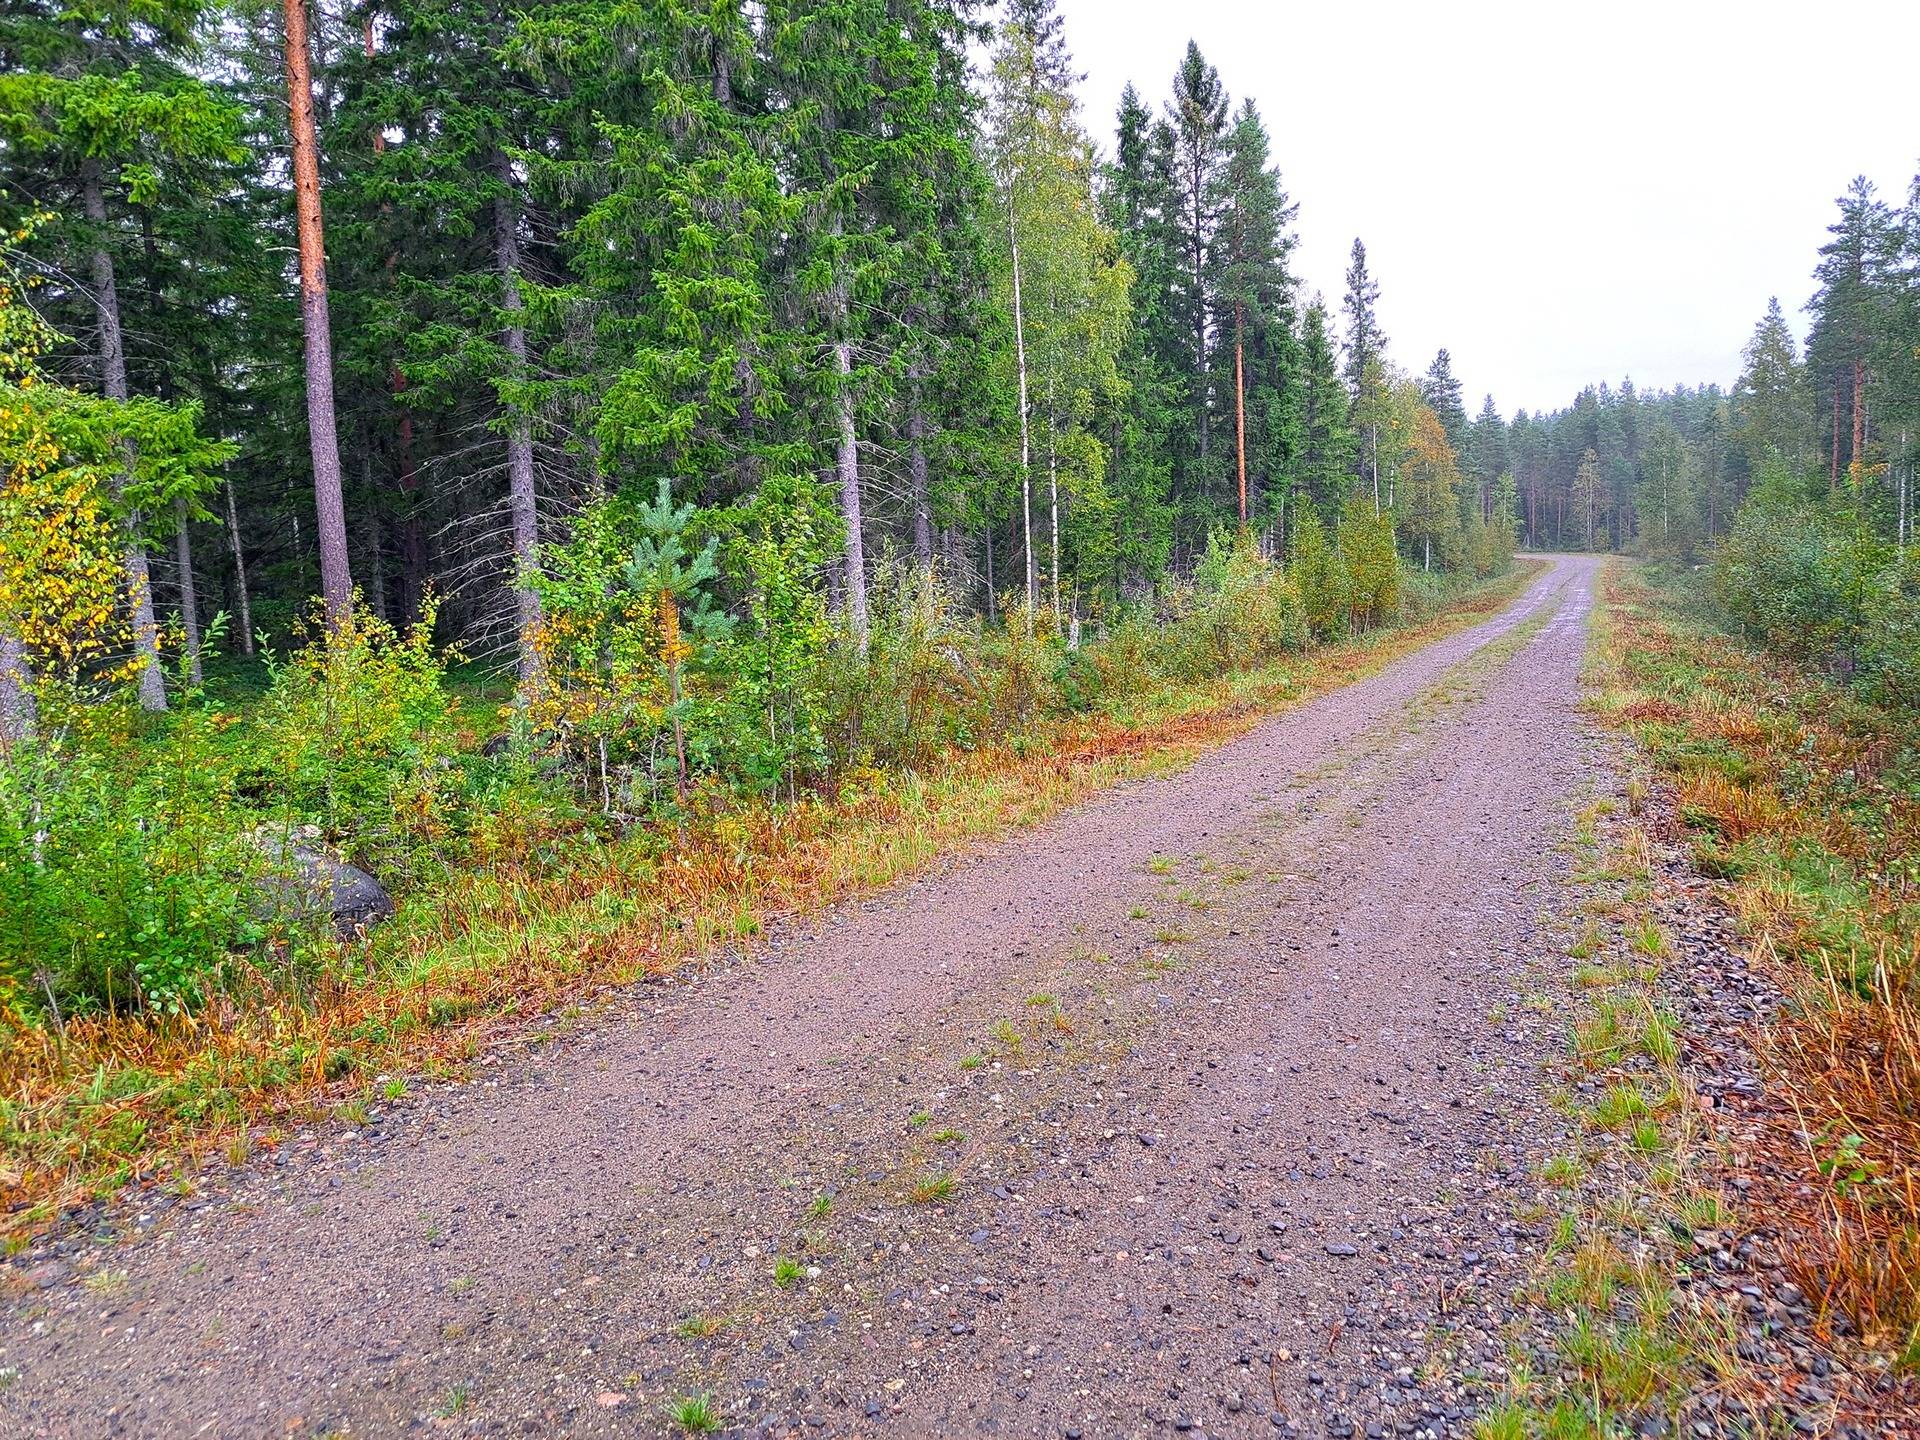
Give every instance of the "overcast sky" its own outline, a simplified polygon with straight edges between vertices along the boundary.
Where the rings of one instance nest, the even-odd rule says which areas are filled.
[[[1920,0],[1853,0],[1843,4],[1626,0],[1622,3],[1352,3],[1348,0],[1058,0],[1084,84],[1083,120],[1104,150],[1111,150],[1114,106],[1128,79],[1158,108],[1189,37],[1197,41],[1235,100],[1251,94],[1266,120],[1287,191],[1299,203],[1297,271],[1337,307],[1350,244],[1361,236],[1383,293],[1379,312],[1396,362],[1419,372],[1446,345],[1474,410],[1490,390],[1502,412],[1563,406],[1584,383],[1630,376],[1641,389],[1734,380],[1743,343],[1774,293],[1802,336],[1815,256],[1844,185],[1863,172],[1897,203],[1920,161]]]

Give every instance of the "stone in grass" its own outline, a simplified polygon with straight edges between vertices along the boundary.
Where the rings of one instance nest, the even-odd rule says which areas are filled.
[[[392,899],[373,877],[327,850],[317,825],[265,825],[253,830],[248,838],[268,862],[265,872],[255,881],[268,917],[309,920],[325,914],[343,940],[352,938],[395,914]]]

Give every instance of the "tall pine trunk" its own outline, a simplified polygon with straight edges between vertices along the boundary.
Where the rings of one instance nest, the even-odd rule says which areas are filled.
[[[98,163],[87,161],[82,176],[84,210],[95,231],[90,260],[95,304],[102,391],[108,398],[125,402],[129,395],[115,267],[104,237],[107,216]],[[139,535],[140,517],[136,511],[127,513],[124,558],[139,666],[138,696],[141,706],[148,711],[164,711],[167,707],[163,674],[158,655],[158,629],[154,615],[148,559]],[[114,480],[118,491],[130,477],[137,457],[128,443],[125,468]]]
[[[283,0],[285,64],[290,116],[303,327],[305,340],[306,393],[324,603],[329,624],[337,627],[349,617],[352,591],[341,470],[336,424],[317,137],[314,120],[306,0]]]
[[[512,584],[515,613],[519,678],[523,686],[531,686],[538,678],[540,666],[535,639],[541,616],[540,600],[529,581],[538,560],[538,509],[530,422],[523,397],[510,394],[505,398],[509,416],[507,439],[509,505],[515,572]],[[521,260],[512,174],[506,156],[496,156],[496,174],[504,188],[494,203],[496,259],[502,286],[501,306],[506,318],[504,344],[509,360],[511,386],[524,386],[528,367],[528,346],[522,317]]]

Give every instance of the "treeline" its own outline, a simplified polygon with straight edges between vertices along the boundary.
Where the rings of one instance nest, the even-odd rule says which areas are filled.
[[[1887,204],[1864,177],[1851,182],[1817,260],[1804,354],[1775,299],[1746,342],[1742,372],[1730,394],[1714,386],[1639,396],[1629,383],[1587,389],[1567,411],[1516,417],[1504,436],[1528,543],[1552,547],[1626,549],[1689,563],[1710,558],[1718,602],[1740,628],[1793,657],[1849,676],[1877,700],[1920,705],[1920,563],[1915,552],[1915,465],[1920,456],[1920,181],[1917,175],[1901,207]]]
[[[1256,107],[1233,103],[1195,45],[1155,103],[1129,90],[1105,159],[1074,106],[1075,71],[1052,0],[1014,0],[996,17],[971,0],[561,0],[505,8],[485,0],[265,10],[190,0],[21,1],[0,14],[0,145],[8,237],[0,273],[0,1024],[74,1039],[68,1019],[306,1003],[381,961],[331,941],[328,898],[381,885],[453,910],[497,876],[569,875],[615,846],[644,865],[692,827],[824,797],[1089,716],[1195,702],[1190,690],[1335,638],[1422,616],[1511,558],[1513,487],[1462,462],[1468,432],[1446,354],[1417,382],[1390,364],[1360,244],[1337,323],[1290,271],[1294,217]]]
[[[441,639],[536,670],[545,547],[573,544],[582,511],[651,500],[659,477],[723,529],[813,538],[790,557],[857,632],[878,576],[895,561],[937,567],[969,607],[992,616],[1008,594],[1072,627],[1149,598],[1166,575],[1191,573],[1216,529],[1246,526],[1281,557],[1308,515],[1334,528],[1357,483],[1421,568],[1498,564],[1498,472],[1462,473],[1467,430],[1444,352],[1424,389],[1388,365],[1364,250],[1356,241],[1341,340],[1289,269],[1294,214],[1253,102],[1233,103],[1193,45],[1158,103],[1128,90],[1105,162],[1073,105],[1074,68],[1051,0],[1013,0],[996,28],[975,0],[492,3],[364,4],[314,12],[174,0],[75,7],[27,0],[0,18],[0,126],[7,214],[38,309],[58,333],[42,378],[92,395],[173,405],[226,449],[121,490],[136,638],[150,655],[171,625],[192,651],[211,612],[233,616],[231,647],[286,634],[316,593],[408,626],[437,594]],[[969,48],[990,37],[990,73],[970,82]],[[163,704],[163,665],[147,665],[148,704]]]

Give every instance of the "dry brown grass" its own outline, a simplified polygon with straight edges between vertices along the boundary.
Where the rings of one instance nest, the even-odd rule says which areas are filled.
[[[1749,1211],[1777,1228],[1786,1258],[1828,1317],[1844,1315],[1858,1336],[1904,1368],[1920,1367],[1920,884],[1920,788],[1911,774],[1912,721],[1871,709],[1819,678],[1690,628],[1663,609],[1643,583],[1616,571],[1607,580],[1609,709],[1672,775],[1683,819],[1741,857],[1730,899],[1762,963],[1794,1001],[1786,1013],[1753,1037],[1771,1082],[1747,1168]]]

